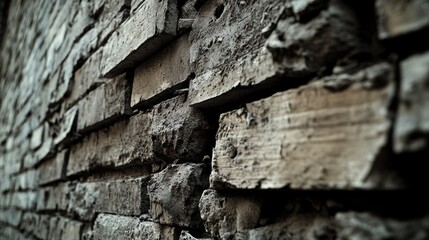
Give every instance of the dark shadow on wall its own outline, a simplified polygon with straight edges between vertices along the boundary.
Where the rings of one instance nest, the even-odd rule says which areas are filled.
[[[2,43],[3,37],[7,20],[9,6],[10,4],[10,0],[4,0],[0,1],[0,49],[2,45]]]

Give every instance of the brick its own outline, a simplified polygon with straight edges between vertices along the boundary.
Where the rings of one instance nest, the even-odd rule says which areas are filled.
[[[204,191],[201,197],[199,204],[200,213],[206,230],[213,237],[222,239],[228,235],[242,230],[256,227],[260,218],[261,208],[261,202],[257,199],[242,197],[236,194],[223,194],[215,190],[210,189]]]
[[[62,143],[66,143],[72,136],[72,134],[76,129],[77,112],[77,108],[75,107],[66,111],[61,119],[59,124],[57,133],[54,139],[54,144],[57,145]]]
[[[233,2],[209,1],[201,8],[199,17],[195,20],[191,34],[191,63],[197,76],[190,81],[189,94],[190,104],[197,107],[208,108],[218,107],[227,104],[236,104],[238,99],[269,89],[274,89],[278,86],[286,84],[283,77],[291,77],[289,84],[293,84],[297,77],[307,77],[323,70],[327,65],[331,65],[359,46],[360,41],[357,21],[346,6],[332,0],[327,8],[318,8],[318,14],[310,21],[301,22],[296,20],[296,15],[293,11],[293,7],[288,4],[280,5],[278,1],[266,0],[255,3],[248,3],[242,4],[238,1]],[[213,13],[223,5],[224,11],[218,19]],[[240,32],[233,29],[247,29]],[[340,31],[344,34],[334,34]]]
[[[115,215],[103,214],[99,214],[95,221],[93,233],[94,240],[111,240],[120,238],[125,240],[132,239],[139,239],[156,240],[160,239],[169,240],[178,239],[178,231],[176,228],[168,226],[163,226],[156,223],[150,222],[141,222],[138,218],[121,216]]]
[[[138,216],[145,212],[148,212],[149,207],[147,191],[147,184],[148,178],[142,178],[127,180],[120,180],[105,182],[100,182],[78,183],[75,189],[70,193],[71,197],[68,211],[74,213],[81,219],[90,220],[94,217],[95,213],[112,213],[122,215],[131,215]]]
[[[128,89],[128,85],[124,74],[100,86],[79,102],[78,107],[78,114],[77,131],[87,131],[99,127],[116,118],[129,113],[129,100],[127,95]]]
[[[2,222],[15,227],[18,227],[21,221],[22,217],[22,211],[21,211],[14,209],[9,209],[5,208],[7,209],[0,209],[0,222]]]
[[[189,53],[190,45],[188,39],[188,35],[186,34],[172,43],[163,50],[158,53],[138,66],[135,71],[131,97],[131,106],[135,107],[139,105],[149,105],[169,93],[173,93],[175,89],[178,89],[185,81],[189,79],[191,72],[189,58]]]
[[[111,34],[115,30],[119,27],[122,22],[127,18],[129,14],[130,4],[130,0],[117,0],[111,1],[100,1],[94,2],[94,13],[102,11],[98,19],[96,28],[100,31],[98,42],[98,46],[102,45]]]
[[[32,235],[37,231],[37,227],[39,219],[39,215],[36,214],[31,212],[25,212],[22,216],[21,222],[20,223],[20,227],[22,230],[24,232],[28,234]]]
[[[62,217],[55,217],[50,219],[50,221],[48,239],[71,239],[76,240],[80,239],[81,234],[83,227],[83,223]]]
[[[66,211],[69,203],[70,193],[73,189],[72,185],[69,183],[62,183],[52,186],[43,188],[39,188],[37,192],[36,205],[36,210],[40,211],[49,210],[57,210]]]
[[[37,224],[36,230],[34,233],[35,236],[41,239],[47,239],[48,235],[50,219],[51,218],[47,215],[40,215],[39,220]]]
[[[28,170],[19,174],[20,175],[16,175],[15,182],[15,189],[18,190],[22,190],[35,189],[37,186],[37,182],[34,180],[38,178],[39,172],[33,169],[32,170]]]
[[[102,75],[106,77],[113,77],[124,72],[128,69],[134,67],[137,63],[142,61],[174,38],[176,33],[178,13],[176,0],[169,0],[163,1],[153,0],[143,1],[141,6],[136,10],[134,14],[115,31],[106,43],[103,55],[102,65]]]
[[[213,126],[210,123],[206,115],[199,110],[188,106],[186,96],[182,95],[163,102],[153,107],[153,119],[151,129],[151,134],[155,155],[161,158],[165,161],[170,162],[177,160],[195,162],[201,162],[204,156],[209,154],[211,146],[211,140]]]
[[[392,38],[406,34],[409,34],[429,27],[429,3],[424,0],[376,0],[376,9],[378,20],[378,37],[381,39],[387,39]]]
[[[26,191],[24,192],[14,192],[12,195],[11,202],[11,206],[13,206],[19,209],[26,210],[30,210],[35,208],[36,202],[36,192],[34,191]]]
[[[43,162],[39,167],[38,169],[40,173],[38,176],[38,181],[39,185],[43,185],[49,183],[63,179],[65,176],[65,171],[67,159],[67,151],[69,150],[63,150],[59,152],[54,156],[54,157],[48,160]]]
[[[265,99],[248,104],[244,107],[221,115],[216,144],[213,154],[211,181],[211,187],[249,189],[253,188],[272,189],[288,187],[294,189],[321,189],[382,188],[387,182],[372,180],[369,176],[376,162],[386,145],[390,127],[389,108],[394,92],[393,73],[392,67],[384,62],[350,74],[345,73],[334,75],[298,88],[279,93]]]
[[[163,224],[192,228],[196,228],[201,224],[201,220],[199,216],[198,203],[204,189],[208,187],[208,173],[205,168],[205,164],[192,164],[188,163],[178,165],[174,164],[169,166],[161,172],[153,174],[148,185],[148,191],[150,202],[150,209],[149,213],[154,220]]]
[[[401,79],[400,86],[399,109],[394,131],[394,149],[397,153],[408,151],[415,151],[422,150],[428,147],[429,143],[429,109],[426,107],[429,103],[429,71],[427,67],[429,63],[429,52],[424,53],[412,56],[406,59],[401,62]]]
[[[81,143],[76,144],[71,147],[69,161],[67,169],[67,176],[86,171],[99,167],[117,167],[135,164],[147,164],[151,163],[156,159],[153,154],[153,150],[151,138],[149,131],[151,126],[152,118],[151,114],[142,113],[131,117],[129,120],[116,123],[106,130],[92,133],[85,137]]]
[[[67,105],[70,106],[79,99],[81,98],[88,92],[92,89],[107,81],[107,79],[101,78],[101,67],[100,65],[102,57],[103,51],[103,47],[101,47],[87,59],[83,65],[75,72],[74,77],[74,81],[73,87],[70,94],[67,99]]]

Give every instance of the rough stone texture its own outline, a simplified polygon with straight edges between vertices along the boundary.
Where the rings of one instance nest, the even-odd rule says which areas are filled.
[[[237,196],[230,196],[221,194],[215,190],[205,190],[202,195],[199,204],[200,212],[206,231],[210,233],[212,236],[223,239],[228,239],[227,236],[235,234],[235,232],[256,227],[260,216],[261,204],[257,199],[250,199]]]
[[[74,190],[70,194],[70,204],[68,205],[69,211],[77,215],[80,219],[89,220],[93,218],[95,213],[101,212],[118,214],[123,215],[139,215],[148,212],[149,207],[147,191],[146,191],[148,179],[146,178],[140,178],[136,179],[111,181],[107,182],[97,182],[81,183],[77,184]]]
[[[199,218],[198,203],[204,189],[208,187],[208,173],[204,164],[198,164],[187,163],[183,164],[172,164],[162,171],[153,175],[148,185],[148,191],[150,202],[150,209],[149,213],[154,220],[163,224],[194,228],[201,224],[201,219]]]
[[[151,135],[155,154],[164,160],[171,162],[177,160],[199,162],[203,159],[204,155],[208,153],[210,147],[212,127],[205,114],[197,109],[189,107],[186,100],[186,96],[182,95],[163,102],[155,106],[153,110],[153,117],[151,129]]]
[[[321,4],[319,8],[312,8],[310,4],[299,4],[300,1],[294,1],[291,7],[293,13],[286,7],[275,28],[267,40],[266,45],[272,54],[276,66],[288,76],[295,76],[299,77],[322,71],[327,67],[334,64],[342,57],[361,46],[359,39],[359,26],[351,9],[346,4],[341,1],[330,1],[326,9]],[[302,20],[303,13],[307,13],[310,9],[313,18],[304,22]],[[299,21],[295,20],[298,14]],[[314,9],[317,10],[315,15]],[[336,33],[341,32],[341,34]]]
[[[67,159],[67,150],[62,150],[64,151],[59,152],[56,156],[42,163],[43,164],[39,167],[38,182],[41,185],[55,181],[60,180],[65,176],[66,163]]]
[[[389,118],[389,106],[394,92],[392,67],[387,64],[381,63],[351,74],[341,74],[316,81],[300,88],[287,91],[259,101],[247,104],[244,108],[221,115],[216,144],[213,155],[213,166],[210,178],[212,187],[223,186],[229,188],[260,188],[264,189],[289,187],[298,189],[331,188],[345,189],[354,188],[371,188],[378,187],[366,180],[386,144],[391,122]]]
[[[394,135],[395,139],[394,146],[395,151],[398,152],[422,150],[428,147],[429,139],[429,109],[426,107],[429,103],[429,52],[428,52],[410,57],[401,62],[401,68],[400,99],[398,117],[396,121]]]
[[[384,39],[393,38],[402,35],[415,32],[429,27],[429,2],[422,0],[395,0],[391,1],[387,0],[376,0],[376,7],[378,19],[378,35],[380,39]]]
[[[127,165],[147,163],[151,163],[154,161],[153,150],[150,133],[152,118],[151,114],[140,113],[140,114],[133,116],[128,120],[117,123],[105,131],[93,133],[84,138],[82,142],[75,145],[71,148],[69,162],[67,169],[67,175],[75,174],[83,171],[87,171],[98,166],[114,166],[118,167]]]
[[[95,240],[99,240],[118,239],[118,237],[125,240],[130,239],[134,239],[157,240],[161,239],[166,240],[171,240],[176,239],[177,233],[176,229],[174,227],[162,226],[156,223],[150,222],[142,222],[137,218],[104,214],[99,214],[95,222],[94,231],[93,236]]]
[[[192,32],[191,59],[197,77],[190,82],[190,103],[199,107],[211,107],[233,102],[240,96],[247,96],[256,91],[265,89],[271,84],[281,84],[278,76],[299,77],[307,76],[325,70],[326,66],[333,65],[338,60],[354,49],[360,47],[359,34],[357,22],[350,13],[350,9],[339,1],[331,1],[327,10],[322,7],[314,8],[314,4],[299,4],[295,1],[286,6],[279,6],[276,1],[267,1],[258,1],[259,6],[239,2],[226,2],[222,15],[217,19],[213,14],[222,1],[210,1],[203,7],[202,14],[197,18]],[[314,11],[317,10],[317,14],[313,13],[314,17],[311,21],[301,22],[296,19],[296,15]],[[293,9],[299,12],[293,15]],[[269,36],[266,42],[264,35]],[[237,29],[247,29],[241,32]],[[341,31],[343,34],[334,34]]]
[[[79,102],[77,130],[80,131],[86,131],[98,127],[98,126],[121,116],[129,113],[129,104],[128,87],[127,80],[125,79],[125,75],[121,75],[100,86]]]
[[[107,42],[103,54],[102,65],[102,75],[106,77],[112,77],[122,73],[132,67],[136,66],[136,63],[143,60],[159,49],[165,44],[173,39],[176,33],[178,13],[177,4],[176,0],[165,0],[161,1],[155,0],[148,0],[143,2],[141,6],[134,11],[134,17],[123,23]]]
[[[153,102],[160,98],[167,93],[172,93],[176,90],[178,85],[186,80],[188,80],[191,73],[189,58],[189,47],[188,35],[186,34],[172,43],[163,50],[144,62],[135,69],[131,98],[131,106],[134,107],[141,105],[148,105],[148,103]]]
[[[31,0],[0,0],[0,240],[49,239],[242,240],[254,239],[357,240],[382,240],[429,239],[428,198],[422,194],[426,191],[429,130],[426,102],[429,59],[427,41],[429,4],[423,0],[373,0],[359,1],[337,0],[211,0]]]
[[[83,65],[75,72],[74,77],[74,83],[70,94],[67,99],[68,106],[77,101],[80,97],[81,98],[92,89],[106,82],[108,79],[102,79],[100,75],[101,69],[100,62],[102,58],[103,48],[101,48],[94,53],[93,53]]]

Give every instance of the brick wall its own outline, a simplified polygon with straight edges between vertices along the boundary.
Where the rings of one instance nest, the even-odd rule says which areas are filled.
[[[13,0],[0,3],[0,125],[0,239],[110,239],[185,240],[233,239],[386,240],[429,240],[428,170],[429,164],[429,3],[424,0],[258,0],[96,0],[33,0]]]

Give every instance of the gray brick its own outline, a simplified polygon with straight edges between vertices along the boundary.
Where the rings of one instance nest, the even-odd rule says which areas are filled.
[[[98,127],[116,118],[129,113],[129,102],[127,92],[129,91],[127,81],[125,75],[121,75],[100,86],[79,102],[78,107],[78,114],[77,131],[87,131]]]
[[[204,189],[208,187],[208,175],[204,164],[174,164],[169,166],[161,172],[154,174],[149,182],[148,191],[150,202],[150,215],[155,221],[163,224],[186,227],[192,228],[196,228],[201,224],[201,220],[199,216],[198,203]]]
[[[168,93],[172,94],[179,84],[188,79],[191,73],[189,58],[189,51],[190,45],[188,39],[188,35],[185,35],[180,38],[168,46],[163,50],[144,62],[136,68],[134,76],[131,99],[131,106],[134,107],[137,105],[147,105],[162,97]]]
[[[173,39],[176,33],[178,13],[176,0],[168,0],[164,1],[152,0],[148,0],[143,2],[141,6],[135,11],[133,15],[118,28],[112,35],[106,43],[103,55],[102,68],[102,75],[106,77],[113,77],[124,72],[128,69],[134,66],[165,45],[165,44]]]

